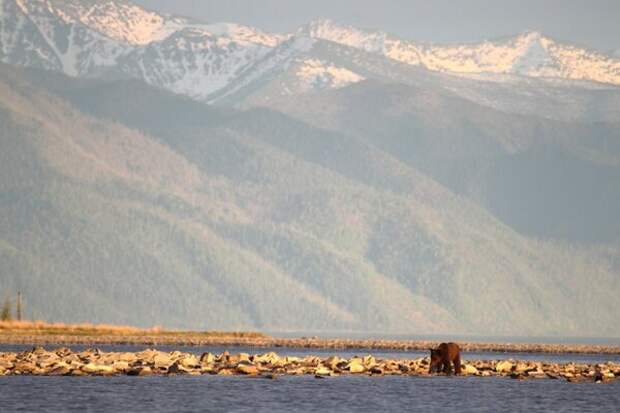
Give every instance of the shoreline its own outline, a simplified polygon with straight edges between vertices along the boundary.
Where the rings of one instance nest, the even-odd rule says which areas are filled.
[[[246,337],[237,334],[228,336],[224,333],[214,336],[201,333],[187,333],[177,334],[170,332],[163,334],[82,335],[72,334],[16,334],[8,332],[0,332],[0,344],[11,345],[84,345],[88,346],[105,345],[183,346],[268,348],[298,348],[332,350],[376,350],[411,351],[425,351],[438,345],[440,341],[426,340],[345,339],[326,339],[313,337],[289,338],[277,338],[258,334]],[[496,352],[556,354],[603,354],[616,355],[620,354],[620,346],[606,345],[570,344],[499,343],[467,342],[456,341],[463,352]]]
[[[138,352],[106,352],[96,349],[75,352],[67,348],[58,348],[52,351],[38,346],[29,351],[17,352],[0,352],[0,376],[162,376],[191,375],[244,376],[274,379],[281,376],[312,376],[319,378],[346,376],[408,376],[427,377],[442,376],[446,373],[429,373],[430,357],[387,359],[371,356],[343,358],[333,355],[308,355],[303,357],[281,356],[274,352],[252,355],[245,353],[231,354],[227,351],[220,354],[204,353],[200,356],[178,351],[165,352],[152,349],[148,349]],[[542,361],[512,360],[466,360],[462,362],[460,375],[476,377],[507,377],[520,380],[563,380],[573,383],[599,382],[604,383],[616,382],[620,375],[620,363],[609,362],[601,363],[557,363]]]

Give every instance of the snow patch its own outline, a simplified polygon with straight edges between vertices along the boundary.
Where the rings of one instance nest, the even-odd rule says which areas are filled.
[[[365,79],[364,77],[345,68],[335,66],[320,60],[314,59],[306,59],[301,64],[297,70],[296,74],[301,83],[301,90],[305,92],[313,90],[332,89],[342,88],[351,84],[356,83]]]
[[[239,25],[234,23],[216,23],[212,24],[208,24],[203,26],[205,30],[216,36],[224,36],[233,40],[242,45],[255,44],[261,45],[272,48],[275,47],[283,41],[290,37],[286,35],[277,35],[265,33],[251,27]]]

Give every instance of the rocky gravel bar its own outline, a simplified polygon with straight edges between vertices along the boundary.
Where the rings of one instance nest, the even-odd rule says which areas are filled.
[[[205,353],[200,356],[179,351],[167,352],[150,349],[138,352],[106,352],[96,349],[75,352],[67,348],[48,350],[39,346],[29,351],[0,353],[0,376],[32,375],[37,376],[113,376],[126,375],[130,376],[203,375],[240,375],[273,379],[285,375],[312,375],[318,378],[353,375],[383,376],[388,375],[413,376],[429,376],[429,358],[405,359],[379,359],[371,355],[346,359],[333,356],[324,358],[312,355],[301,357],[282,357],[273,352],[252,355],[245,353],[231,354],[227,352],[220,354]],[[569,363],[552,363],[536,361],[502,360],[467,360],[462,367],[462,375],[483,377],[498,376],[522,380],[531,379],[555,379],[573,382],[611,382],[620,376],[620,364],[611,362],[595,364]]]
[[[0,331],[0,344],[21,344],[47,346],[57,346],[85,345],[89,346],[110,345],[181,346],[208,346],[264,348],[292,348],[350,350],[364,350],[369,352],[373,350],[425,351],[438,345],[440,341],[422,340],[351,339],[339,339],[312,337],[282,338],[260,335],[248,337],[219,335],[215,336],[208,336],[198,333],[185,333],[176,335],[172,333],[160,334],[85,335],[61,334],[18,334]],[[595,354],[620,354],[620,345],[565,344],[505,343],[462,342],[457,342],[463,352],[498,352]]]

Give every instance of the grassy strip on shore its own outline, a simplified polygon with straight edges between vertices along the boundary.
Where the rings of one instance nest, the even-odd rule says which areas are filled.
[[[275,347],[343,350],[347,349],[413,351],[425,351],[438,345],[438,341],[424,340],[343,339],[336,339],[312,337],[290,338],[278,338],[255,332],[219,332],[211,331],[199,332],[166,330],[156,327],[149,329],[121,326],[81,324],[79,325],[53,324],[41,322],[22,321],[0,322],[0,343],[7,344],[52,345],[146,345],[197,346],[217,346],[269,348]],[[458,342],[463,352],[512,352],[535,353],[620,354],[620,346],[613,345],[564,344],[505,343]]]
[[[151,337],[158,336],[165,337],[169,336],[176,337],[183,337],[188,336],[195,337],[260,338],[266,337],[264,334],[256,332],[230,332],[208,331],[201,332],[187,331],[164,330],[160,327],[152,327],[148,329],[142,329],[137,327],[101,324],[97,325],[87,323],[79,324],[49,323],[41,321],[0,321],[0,343],[4,337],[17,337],[21,336],[34,337],[51,337],[55,336],[80,337],[108,337],[112,340],[118,337]]]

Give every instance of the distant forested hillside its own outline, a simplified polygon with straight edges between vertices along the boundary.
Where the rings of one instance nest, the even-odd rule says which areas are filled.
[[[283,100],[242,110],[205,105],[131,80],[88,80],[3,65],[0,72],[0,296],[22,291],[26,316],[54,321],[83,321],[203,329],[234,329],[526,335],[620,335],[620,314],[615,306],[620,288],[618,220],[613,219],[619,206],[617,124],[559,123],[472,105],[454,117],[452,110],[465,106],[461,100],[436,97],[432,110],[416,100],[419,89],[366,82],[296,101]],[[323,113],[318,108],[338,104],[346,110]]]

